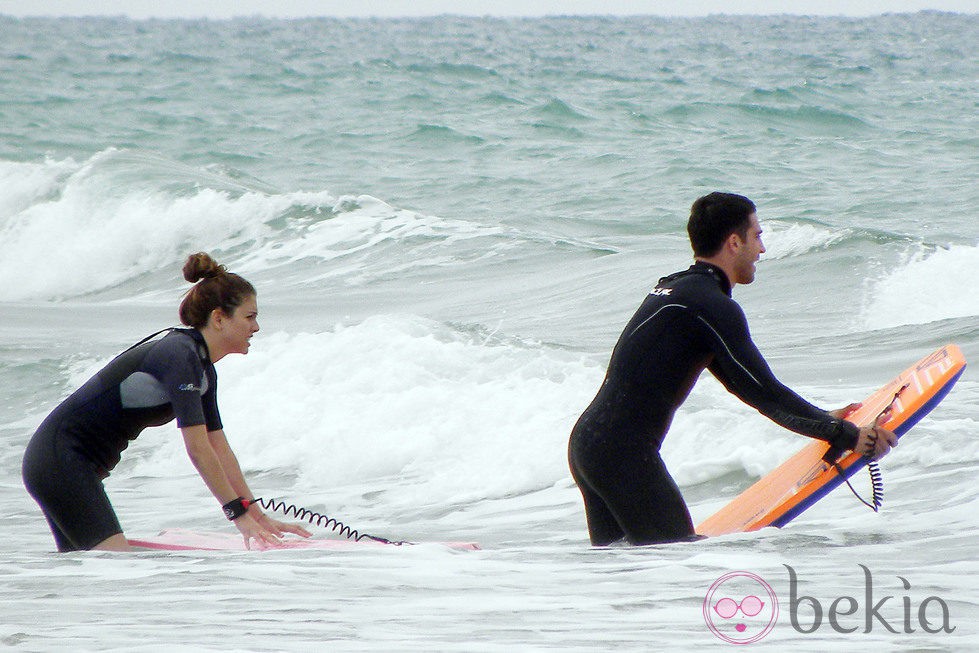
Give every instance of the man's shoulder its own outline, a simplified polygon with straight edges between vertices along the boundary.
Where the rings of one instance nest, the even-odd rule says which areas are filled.
[[[727,322],[733,320],[739,322],[746,320],[743,310],[736,300],[726,293],[711,275],[694,273],[677,278],[671,283],[659,286],[651,293],[668,300],[672,303],[682,305],[712,322]]]

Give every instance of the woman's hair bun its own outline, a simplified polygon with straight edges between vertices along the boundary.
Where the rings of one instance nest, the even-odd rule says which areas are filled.
[[[219,264],[206,252],[198,252],[189,256],[183,268],[184,279],[194,284],[187,292],[179,308],[181,323],[200,330],[207,325],[213,311],[218,308],[228,316],[233,315],[235,310],[247,297],[256,295],[255,288],[238,274],[228,272],[225,266]]]
[[[189,256],[183,268],[183,275],[186,280],[191,283],[195,283],[202,279],[216,277],[227,272],[225,267],[219,264],[208,254],[204,252],[198,252]]]

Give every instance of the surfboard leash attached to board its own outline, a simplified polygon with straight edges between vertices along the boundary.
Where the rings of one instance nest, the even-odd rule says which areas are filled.
[[[844,471],[838,462],[833,463],[834,467],[843,479],[856,498],[877,513],[883,502],[883,482],[882,473],[876,461],[869,461],[867,467],[872,485],[872,502],[869,502],[860,495],[847,478]]]
[[[863,499],[850,482],[839,463],[838,459],[834,459],[831,463],[843,479],[855,497],[875,512],[878,512],[883,502],[883,477],[879,466],[875,460],[869,460],[867,466],[872,486],[872,503]],[[906,389],[910,387],[910,383],[904,383],[894,394],[891,400],[880,412],[874,420],[874,436],[871,441],[876,442],[877,433],[876,426],[883,417],[891,411],[895,403]]]
[[[829,448],[823,441],[813,441],[756,482],[697,526],[696,532],[707,537],[754,531],[767,527],[784,527],[842,483],[845,478],[871,462],[857,453],[849,453],[844,458],[825,460]],[[891,414],[880,420],[882,426],[901,438],[944,399],[965,370],[966,361],[960,348],[953,344],[948,344],[921,358],[870,395],[845,418],[857,425],[867,426],[876,423],[882,407],[891,407]],[[878,505],[882,494],[882,476],[871,468],[871,479],[877,489]]]
[[[257,503],[267,510],[280,512],[300,520],[305,520],[307,523],[329,529],[336,534],[356,542],[366,539],[379,543],[399,546],[412,544],[412,542],[400,540],[391,540],[361,532],[346,525],[334,518],[282,501],[277,501],[273,499],[255,498],[252,503]]]

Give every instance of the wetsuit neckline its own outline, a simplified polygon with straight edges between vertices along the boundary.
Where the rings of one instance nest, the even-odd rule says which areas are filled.
[[[190,336],[198,346],[198,351],[201,357],[202,361],[211,362],[208,345],[202,333],[198,329],[190,327],[192,328],[174,328],[173,330],[180,333],[184,333]]]
[[[688,270],[688,272],[705,273],[710,274],[717,282],[720,288],[728,297],[732,297],[732,286],[725,272],[720,267],[702,260],[697,260]]]

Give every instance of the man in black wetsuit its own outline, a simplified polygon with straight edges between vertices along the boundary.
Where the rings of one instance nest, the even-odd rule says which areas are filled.
[[[687,228],[696,261],[690,268],[661,279],[625,328],[612,353],[605,382],[574,428],[569,443],[569,459],[572,475],[582,492],[591,542],[598,547],[623,539],[636,545],[696,539],[689,510],[658,453],[674,415],[705,368],[731,392],[779,424],[798,433],[829,442],[838,454],[851,449],[877,459],[897,443],[895,434],[877,426],[859,428],[841,417],[856,406],[830,413],[811,405],[777,380],[752,341],[742,308],[730,297],[734,285],[752,283],[758,258],[765,252],[754,204],[744,196],[713,192],[694,202]]]

